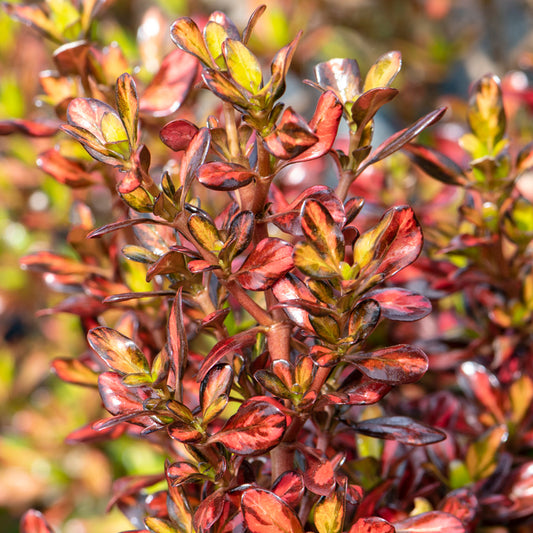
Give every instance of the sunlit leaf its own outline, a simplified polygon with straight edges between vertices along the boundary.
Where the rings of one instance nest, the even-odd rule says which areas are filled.
[[[236,414],[232,416],[221,430],[210,438],[210,442],[220,442],[231,452],[241,455],[251,455],[263,453],[277,445],[282,439],[287,424],[285,415],[276,407],[268,402],[252,398],[241,405]]]
[[[180,50],[174,50],[164,58],[158,71],[140,98],[140,112],[157,117],[167,116],[179,109],[187,97],[196,79],[199,68],[199,63],[195,57]]]
[[[288,243],[280,239],[268,237],[259,242],[243,264],[236,277],[240,284],[247,290],[265,290],[271,287],[275,282],[289,271],[294,265],[292,257],[292,246]]]
[[[334,92],[342,103],[353,102],[359,95],[361,91],[361,81],[358,63],[353,59],[344,59],[336,58],[319,64],[315,66],[315,74],[318,84],[323,90],[330,90]]]
[[[430,313],[432,308],[431,303],[425,296],[415,293],[407,289],[399,288],[385,288],[383,289],[377,289],[370,292],[366,296],[378,302],[382,316],[392,320],[407,321],[415,321],[425,317]]]
[[[396,533],[434,533],[446,531],[446,533],[464,533],[467,531],[461,521],[456,517],[447,513],[439,511],[431,511],[410,517],[395,523],[395,527]]]
[[[138,100],[135,82],[129,73],[125,73],[118,78],[116,85],[116,92],[115,96],[118,110],[124,126],[126,130],[131,149],[135,150],[137,146],[138,115],[139,111]]]
[[[115,330],[105,327],[98,327],[90,330],[87,337],[90,345],[105,363],[112,369],[123,374],[148,372],[149,368],[148,363],[143,353],[132,340]]]
[[[365,79],[363,90],[363,93],[371,89],[381,87],[388,87],[396,77],[401,68],[401,54],[397,51],[392,51],[386,53],[379,57],[369,70]]]
[[[205,43],[201,32],[195,22],[188,17],[181,17],[174,22],[171,27],[171,37],[175,44],[182,50],[195,56],[207,66],[211,66],[211,57]]]
[[[278,496],[283,499],[284,502],[294,507],[300,502],[304,494],[305,488],[302,475],[300,472],[294,471],[286,471],[276,479],[272,486],[272,491]]]
[[[427,357],[421,349],[414,346],[406,345],[397,345],[377,350],[367,354],[359,354],[352,356],[347,356],[347,360],[351,361],[355,365],[367,376],[374,380],[389,384],[398,384],[411,383],[417,381],[427,371],[428,365]]]
[[[242,497],[241,506],[244,517],[245,525],[251,533],[304,533],[302,526],[296,514],[288,504],[283,501],[279,496],[267,490],[258,488],[253,488],[245,491]]]
[[[220,364],[213,367],[202,381],[200,387],[200,406],[205,424],[222,412],[228,401],[233,379],[233,372],[231,366],[224,364]]]
[[[241,87],[254,94],[260,89],[262,81],[262,76],[261,67],[255,55],[240,41],[231,39],[227,39],[223,42],[222,49],[228,70],[231,76]]]
[[[198,173],[198,180],[209,189],[227,191],[234,190],[244,186],[251,182],[256,177],[256,173],[241,165],[235,163],[221,162],[210,162],[201,166]]]
[[[369,517],[367,518],[362,518],[358,519],[356,523],[351,527],[348,533],[395,533],[395,527],[387,521],[381,518],[375,517]]]
[[[314,525],[319,533],[339,533],[342,531],[345,511],[345,499],[344,495],[334,490],[330,495],[317,503],[314,510]]]

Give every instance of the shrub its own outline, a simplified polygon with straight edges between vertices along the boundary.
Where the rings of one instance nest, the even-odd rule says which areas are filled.
[[[69,443],[119,439],[125,434],[150,443],[167,457],[162,473],[116,479],[110,506],[118,506],[137,530],[157,533],[215,531],[353,533],[378,532],[472,531],[496,524],[510,528],[527,523],[532,514],[531,403],[533,396],[530,323],[533,306],[533,276],[530,263],[533,208],[517,179],[531,167],[533,145],[517,150],[513,136],[507,134],[502,83],[489,74],[472,87],[460,160],[453,160],[437,147],[413,143],[418,135],[441,119],[446,109],[438,108],[378,144],[373,142],[374,115],[400,92],[391,86],[402,65],[399,51],[381,55],[363,77],[354,59],[331,59],[314,67],[318,100],[310,121],[282,102],[291,61],[301,34],[274,53],[268,74],[248,43],[265,8],[257,8],[242,31],[223,13],[215,12],[201,24],[185,16],[172,23],[171,35],[176,47],[165,56],[152,78],[135,74],[118,47],[102,47],[90,40],[93,23],[104,3],[63,1],[40,6],[4,5],[8,13],[59,45],[52,56],[58,72],[45,71],[40,77],[46,100],[55,110],[58,122],[3,121],[2,133],[21,132],[32,137],[49,137],[62,130],[61,143],[42,152],[36,162],[43,171],[73,190],[72,226],[67,239],[75,254],[39,251],[22,259],[24,268],[44,273],[49,286],[72,295],[53,306],[53,311],[78,315],[89,345],[78,358],[55,358],[52,369],[65,382],[97,388],[108,415],[70,433]],[[426,196],[412,209],[409,198],[387,203],[388,187],[400,173],[412,177]],[[27,511],[22,520],[22,533],[52,530],[39,510]],[[342,122],[348,139],[337,139]],[[305,178],[295,184],[294,168]],[[404,150],[418,171],[397,151]],[[179,110],[180,118],[166,119]]]

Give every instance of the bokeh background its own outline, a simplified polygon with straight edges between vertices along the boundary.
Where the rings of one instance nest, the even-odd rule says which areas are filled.
[[[50,139],[30,139],[20,134],[0,137],[0,530],[5,533],[17,532],[20,516],[29,506],[44,510],[51,523],[62,523],[64,533],[110,533],[130,528],[128,522],[117,512],[105,513],[112,480],[121,475],[161,472],[164,458],[146,445],[123,438],[104,445],[65,445],[65,435],[100,415],[100,401],[96,391],[62,383],[50,371],[50,362],[56,357],[74,357],[83,351],[85,343],[75,317],[66,314],[50,315],[46,310],[65,297],[52,292],[37,275],[20,270],[19,259],[32,251],[47,250],[70,254],[66,241],[72,192],[41,172],[34,164],[39,153],[50,146]],[[300,83],[303,78],[313,79],[314,64],[335,57],[356,58],[365,73],[378,56],[390,50],[401,50],[404,68],[394,84],[402,93],[381,117],[379,127],[385,130],[402,127],[444,102],[460,119],[470,83],[488,71],[506,78],[509,88],[527,92],[533,72],[533,0],[271,0],[266,2],[268,9],[258,23],[251,47],[258,55],[267,59],[293,38],[299,29],[305,30],[293,62],[294,74],[285,99],[304,114],[316,97],[316,91]],[[117,42],[133,65],[139,66],[139,76],[148,76],[158,65],[163,54],[173,48],[167,28],[176,17],[187,15],[205,19],[213,10],[223,10],[242,28],[258,1],[118,0],[109,4],[94,37],[103,43]],[[54,67],[51,58],[54,47],[30,29],[12,20],[0,9],[0,119],[52,117],[54,111],[42,100],[37,73]]]

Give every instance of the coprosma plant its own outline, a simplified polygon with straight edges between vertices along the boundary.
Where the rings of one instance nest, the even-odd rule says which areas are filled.
[[[40,154],[38,167],[76,192],[72,208],[74,224],[68,239],[78,258],[40,251],[23,259],[24,267],[46,273],[47,283],[74,294],[54,307],[54,311],[78,314],[88,339],[88,350],[77,358],[54,360],[54,371],[65,381],[97,388],[109,415],[71,433],[70,443],[116,439],[125,433],[153,444],[168,457],[163,473],[116,480],[111,505],[118,505],[139,532],[166,533],[215,532],[298,533],[312,529],[320,533],[438,531],[465,532],[474,518],[466,511],[462,495],[441,493],[439,509],[417,508],[415,501],[402,502],[402,508],[416,507],[409,517],[380,510],[383,501],[393,502],[396,474],[409,457],[409,448],[443,441],[445,433],[407,417],[386,413],[375,405],[395,387],[420,380],[428,368],[428,358],[420,348],[406,344],[383,346],[372,334],[381,321],[415,321],[427,315],[432,307],[426,297],[390,283],[391,278],[414,262],[423,247],[422,229],[408,205],[392,207],[370,226],[364,214],[362,198],[350,196],[350,186],[364,170],[395,153],[445,113],[439,108],[373,148],[373,125],[376,112],[399,93],[391,85],[401,66],[400,53],[391,51],[378,59],[363,78],[354,59],[334,59],[315,66],[318,102],[309,122],[282,101],[288,72],[300,35],[277,52],[270,64],[270,76],[264,76],[262,64],[247,45],[264,6],[257,9],[242,32],[221,12],[213,13],[202,29],[187,16],[173,22],[170,33],[177,48],[165,57],[153,79],[141,89],[118,47],[102,48],[89,40],[94,17],[106,2],[49,0],[44,6],[5,4],[6,11],[59,45],[52,58],[58,71],[46,71],[39,76],[48,103],[54,106],[64,135],[59,145]],[[289,167],[328,159],[339,182],[335,190],[322,184],[301,188],[289,199],[283,172]],[[41,137],[56,134],[56,125],[20,120],[3,124],[3,129]],[[41,513],[29,510],[22,520],[22,533],[51,531]],[[103,225],[96,229],[94,198],[111,198]],[[377,455],[368,436],[395,441],[390,455]],[[349,141],[347,151],[333,148],[342,119],[348,125]],[[368,469],[372,457],[382,457],[381,478],[373,479]],[[178,118],[160,128],[159,119],[179,110],[192,120]],[[140,267],[147,282],[143,290],[137,290]],[[215,95],[209,100],[197,98],[201,90]],[[201,125],[193,124],[194,117],[206,117]],[[163,490],[147,490],[165,481]]]

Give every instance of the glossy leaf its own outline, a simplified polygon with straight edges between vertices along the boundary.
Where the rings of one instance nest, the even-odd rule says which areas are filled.
[[[252,398],[241,405],[236,414],[232,416],[221,430],[210,438],[210,442],[220,442],[230,451],[239,455],[251,455],[263,453],[277,445],[282,439],[287,424],[285,415],[276,407],[268,402]]]
[[[360,168],[358,172],[360,172],[369,166],[391,155],[413,139],[422,131],[429,126],[441,119],[446,110],[445,106],[429,113],[415,122],[410,126],[394,134],[382,143],[371,155]]]
[[[226,39],[230,38],[227,31],[223,25],[216,22],[210,18],[203,31],[205,43],[213,59],[219,68],[225,70],[226,66],[222,53],[222,45]],[[237,31],[237,35],[233,35],[231,38],[237,40],[239,37]]]
[[[252,211],[245,210],[239,212],[231,221],[228,232],[228,238],[220,253],[220,257],[228,261],[232,260],[241,253],[244,252],[251,242],[252,241],[255,224],[255,217]]]
[[[99,181],[95,176],[85,171],[82,165],[61,155],[58,150],[52,148],[39,155],[36,163],[43,171],[50,175],[59,182],[73,188],[80,188],[87,187],[96,183]]]
[[[484,406],[495,418],[498,422],[503,423],[505,419],[505,415],[502,411],[503,397],[503,392],[497,377],[482,365],[473,361],[467,361],[461,365],[458,371],[457,376],[458,383],[468,397],[474,398]]]
[[[53,530],[46,520],[44,516],[41,512],[34,509],[30,509],[24,513],[21,519],[20,524],[20,533],[54,533]]]
[[[363,93],[371,89],[381,87],[387,87],[392,83],[401,68],[401,54],[397,51],[392,51],[386,53],[379,57],[377,61],[372,65],[368,72],[364,82]]]
[[[463,170],[459,165],[437,150],[430,147],[414,143],[408,143],[403,146],[403,148],[414,163],[426,173],[433,178],[448,185],[465,186],[468,182]]]
[[[199,68],[199,64],[196,58],[180,50],[174,50],[164,58],[158,71],[144,92],[140,100],[140,112],[146,114],[157,117],[162,117],[170,115],[179,109],[187,97],[196,79]]]
[[[268,237],[259,242],[243,264],[236,277],[242,287],[248,290],[265,290],[271,287],[275,282],[289,271],[294,265],[292,257],[292,246],[288,243],[280,239]]]
[[[245,110],[250,107],[250,103],[240,88],[233,83],[227,76],[227,75],[218,71],[205,68],[202,72],[202,77],[205,83],[214,94],[223,100],[232,104],[241,110]]]
[[[251,533],[304,533],[302,526],[296,514],[289,505],[282,500],[279,496],[267,490],[259,488],[253,488],[245,491],[242,497],[241,504],[245,525]]]
[[[439,510],[451,514],[460,520],[463,524],[468,525],[473,522],[479,509],[479,503],[477,498],[473,491],[469,488],[461,488],[448,493],[439,505]]]
[[[246,46],[240,41],[231,39],[227,39],[223,42],[222,49],[228,70],[232,78],[242,87],[254,95],[260,89],[262,82],[262,76],[261,67],[258,60]]]
[[[338,265],[344,258],[344,239],[341,231],[334,221],[326,208],[319,202],[313,199],[308,199],[303,203],[301,214],[301,226],[304,234],[307,239],[320,253],[328,256],[334,265]]]
[[[365,299],[357,304],[351,313],[348,325],[348,330],[349,334],[353,339],[354,344],[363,341],[374,330],[378,323],[381,315],[381,310],[380,306],[375,299]]]
[[[180,287],[177,292],[173,302],[167,328],[168,338],[168,348],[170,359],[171,377],[169,377],[168,384],[171,389],[177,391],[181,386],[181,380],[186,362],[188,347],[184,324],[182,292],[182,287]]]
[[[186,150],[192,140],[198,132],[199,130],[197,126],[186,120],[182,119],[178,119],[167,123],[160,131],[160,137],[163,143],[174,151]]]
[[[373,118],[379,109],[384,105],[389,102],[398,94],[398,90],[386,87],[377,87],[366,92],[359,97],[351,108],[351,119],[357,126],[358,130],[362,130]]]
[[[369,517],[367,518],[362,518],[358,519],[356,523],[351,527],[348,533],[395,533],[395,527],[387,521],[381,518],[375,517]]]
[[[314,114],[308,125],[319,140],[302,153],[291,159],[290,163],[309,161],[321,157],[330,151],[336,138],[342,114],[342,106],[333,92],[327,91],[320,97]]]
[[[395,416],[391,417],[381,417],[358,422],[353,426],[357,432],[373,437],[393,440],[406,444],[419,446],[430,444],[444,440],[447,436],[443,432],[404,416]]]
[[[359,354],[352,356],[347,356],[347,360],[351,361],[358,368],[368,377],[377,381],[389,384],[402,384],[415,382],[425,373],[428,367],[428,362],[427,357],[421,349],[414,346],[406,345],[397,345],[377,350],[367,354]]]
[[[203,499],[195,511],[193,519],[193,524],[196,531],[206,531],[213,526],[220,517],[222,513],[225,499],[225,490],[219,489]]]
[[[361,235],[355,243],[353,249],[354,261],[363,269],[369,268],[375,273],[380,273],[388,277],[393,275],[414,261],[419,255],[422,245],[423,239],[420,227],[411,208],[406,206],[398,206],[387,211],[378,224]]]
[[[98,327],[90,330],[87,336],[89,344],[105,363],[112,369],[122,374],[137,373],[144,373],[149,372],[149,368],[148,363],[143,353],[132,340],[115,330],[105,327]]]
[[[248,184],[256,177],[256,173],[241,165],[235,163],[221,162],[210,162],[201,166],[198,173],[198,180],[205,186],[210,189],[217,190],[226,191],[235,190]]]
[[[213,222],[203,215],[198,214],[194,214],[187,220],[187,225],[193,237],[202,248],[211,252],[216,252],[221,248],[222,243],[217,229]]]
[[[321,459],[310,453],[305,455],[306,468],[303,474],[306,488],[312,492],[321,496],[329,496],[335,488],[336,482],[332,462],[326,459]]]
[[[399,288],[387,288],[370,291],[366,296],[377,302],[381,310],[381,315],[391,320],[404,321],[415,321],[425,317],[430,313],[432,308],[431,303],[425,296],[415,293],[407,289]]]
[[[211,57],[204,41],[203,35],[194,21],[188,17],[181,17],[174,22],[171,26],[171,37],[175,44],[182,50],[195,56],[207,66],[211,66]]]
[[[230,365],[224,364],[220,364],[213,367],[202,381],[200,387],[200,406],[205,424],[220,414],[227,404],[233,380],[233,371]]]
[[[334,490],[330,495],[316,504],[314,511],[314,525],[318,532],[319,533],[339,533],[342,531],[345,511],[345,499],[344,495]]]
[[[254,344],[255,342],[258,331],[256,328],[251,328],[218,342],[211,350],[203,362],[198,373],[197,380],[202,381],[206,376],[210,369],[226,356],[230,356],[239,351]]]
[[[335,392],[325,395],[325,399],[330,403],[334,404],[349,405],[370,405],[376,403],[380,400],[391,390],[391,386],[384,383],[368,380],[357,384],[342,387]]]
[[[144,522],[148,528],[149,527],[151,532],[156,533],[178,533],[180,531],[173,527],[170,522],[161,518],[156,517],[152,516],[147,516],[144,520]]]
[[[267,148],[272,154],[281,159],[292,159],[299,155],[315,144],[320,139],[312,130],[305,120],[288,106],[284,111],[278,124],[273,132],[266,136],[263,140]]]
[[[339,276],[338,265],[334,265],[328,257],[318,251],[312,244],[305,242],[299,242],[294,247],[293,260],[296,267],[308,276],[315,278],[327,279],[337,277]]]
[[[395,527],[396,533],[434,533],[446,531],[446,533],[466,533],[466,530],[462,522],[456,517],[450,514],[439,511],[431,511],[410,517],[395,523]]]
[[[286,471],[276,479],[272,486],[273,493],[282,498],[284,502],[288,504],[292,507],[295,507],[301,500],[304,494],[305,488],[302,475],[300,472],[294,471]]]
[[[334,92],[342,103],[353,102],[359,95],[361,91],[361,83],[359,67],[357,62],[352,59],[343,59],[337,58],[319,64],[315,66],[315,74],[318,84],[323,90],[330,90]]]
[[[127,134],[131,149],[135,150],[137,146],[137,140],[138,120],[139,106],[135,82],[129,73],[123,73],[118,79],[116,84],[115,95],[118,110]]]
[[[186,150],[181,162],[180,171],[180,181],[183,187],[181,198],[182,206],[183,207],[189,190],[197,171],[203,163],[209,151],[210,143],[210,136],[208,128],[201,128],[190,143]]]

